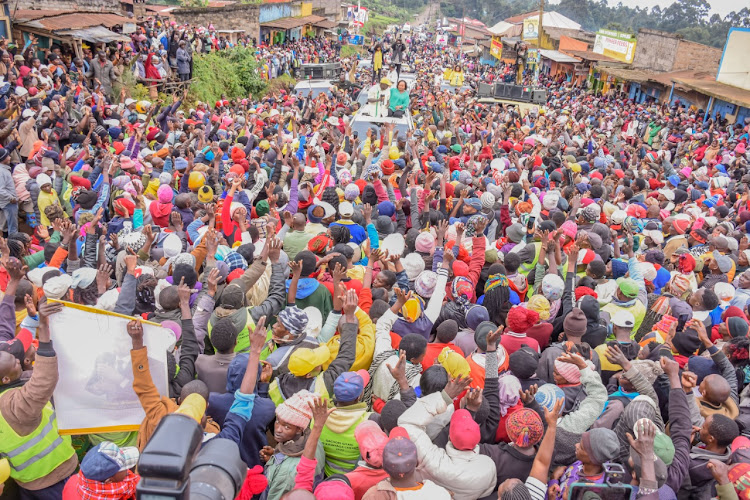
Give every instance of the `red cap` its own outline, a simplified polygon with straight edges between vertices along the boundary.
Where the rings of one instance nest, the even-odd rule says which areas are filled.
[[[454,447],[459,450],[473,450],[479,444],[480,438],[480,430],[479,426],[474,420],[468,410],[464,409],[459,409],[453,415],[450,422],[449,433],[450,440]]]

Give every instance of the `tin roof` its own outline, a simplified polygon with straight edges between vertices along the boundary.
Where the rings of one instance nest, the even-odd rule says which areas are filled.
[[[78,12],[72,13],[68,11],[38,10],[20,10],[15,13],[14,18],[15,22],[20,24],[52,31],[79,29],[97,26],[102,26],[109,28],[134,21],[118,14],[97,12]]]

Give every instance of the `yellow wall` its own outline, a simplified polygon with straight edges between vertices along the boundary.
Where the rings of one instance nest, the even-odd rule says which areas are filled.
[[[300,16],[303,17],[312,15],[312,3],[307,3],[303,2],[301,5],[301,11]]]

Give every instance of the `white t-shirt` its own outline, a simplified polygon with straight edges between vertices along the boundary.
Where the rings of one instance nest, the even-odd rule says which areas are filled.
[[[397,499],[402,500],[422,500],[426,499],[435,500],[450,500],[451,496],[448,490],[428,480],[425,480],[421,488],[414,490],[403,490],[397,491]]]

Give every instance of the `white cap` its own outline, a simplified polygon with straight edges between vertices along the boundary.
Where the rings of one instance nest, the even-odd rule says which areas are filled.
[[[49,175],[41,173],[36,178],[38,186],[41,188],[43,186],[47,184],[52,184],[52,181]]]
[[[34,117],[35,115],[35,113],[33,109],[25,109],[22,114],[22,118]]]
[[[15,89],[15,94],[18,96],[24,96],[28,94],[28,90],[25,88],[21,86],[17,86]]]
[[[627,215],[626,211],[622,210],[616,210],[612,213],[611,218],[612,225],[613,224],[622,224],[627,216]]]
[[[128,105],[135,104],[137,101],[134,99],[130,98],[126,98],[124,102],[125,106],[130,106]]]
[[[664,239],[662,232],[658,230],[645,230],[641,233],[646,237],[650,237],[655,244],[660,245],[663,243]]]
[[[611,319],[612,324],[619,327],[630,328],[634,328],[635,320],[633,314],[625,310],[619,310]]]
[[[339,212],[342,217],[350,217],[352,216],[354,212],[354,208],[352,204],[352,203],[345,201],[339,204]]]
[[[336,209],[330,204],[326,202],[320,201],[319,201],[314,204],[324,208],[324,212],[323,219],[330,217],[335,215],[336,211]]]
[[[658,190],[658,193],[662,195],[669,201],[674,201],[675,197],[674,193],[672,190],[666,189],[662,189]]]

